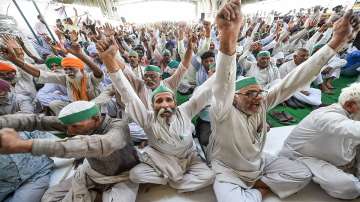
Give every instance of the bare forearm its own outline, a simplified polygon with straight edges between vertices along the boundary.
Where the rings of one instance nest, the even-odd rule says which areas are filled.
[[[22,46],[23,49],[26,54],[27,55],[35,61],[35,63],[39,64],[43,64],[44,62],[43,60],[37,57],[30,52],[32,51],[30,51],[25,47],[27,46]]]
[[[186,52],[185,53],[184,60],[183,58],[182,63],[184,66],[185,67],[188,69],[190,65],[192,57],[193,51],[191,48],[187,48]]]
[[[15,59],[17,60],[12,61],[13,63],[34,77],[39,77],[40,75],[40,70],[34,67],[33,65],[25,63],[25,62],[19,59]]]
[[[86,64],[87,64],[92,71],[95,77],[97,78],[101,78],[103,75],[103,73],[97,64],[96,64],[88,57],[82,53],[77,55],[76,56],[80,59]]]

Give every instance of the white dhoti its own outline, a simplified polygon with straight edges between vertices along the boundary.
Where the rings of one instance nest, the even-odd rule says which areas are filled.
[[[341,72],[341,68],[336,68],[332,69],[329,73],[326,74],[323,74],[323,78],[327,79],[330,78],[334,78],[338,79],[340,76]]]
[[[297,192],[306,186],[311,181],[311,173],[307,167],[300,162],[287,159],[283,157],[275,157],[267,155],[265,159],[265,164],[262,177],[260,178],[271,190],[274,193],[281,198],[287,197]],[[217,173],[214,185],[214,191],[217,198],[218,202],[236,202],[240,201],[245,202],[249,201],[254,202],[262,202],[262,195],[257,189],[244,187],[245,182],[235,183],[237,181],[225,179],[232,179],[241,180],[235,173],[224,167],[224,169],[229,171]]]
[[[49,106],[50,110],[57,116],[60,112],[66,105],[70,104],[70,102],[68,102],[60,100],[55,100],[51,102],[50,101]]]
[[[300,92],[296,92],[293,96],[299,100],[310,105],[317,106],[321,105],[322,104],[321,97],[321,91],[318,89],[312,88],[310,88],[305,91],[309,92],[309,95],[306,95]]]
[[[44,195],[41,202],[93,202],[96,198],[97,193],[94,189],[99,185],[110,186],[103,193],[102,197],[102,201],[107,202],[111,202],[115,201],[120,202],[135,202],[138,190],[139,185],[130,181],[129,180],[128,172],[121,175],[115,176],[105,176],[97,172],[90,168],[89,164],[85,161],[83,165],[76,170],[74,177],[69,180],[67,180],[60,184],[49,189]]]
[[[185,192],[194,191],[203,188],[212,184],[214,180],[214,174],[212,170],[199,158],[196,152],[191,152],[186,159],[179,159],[173,156],[167,155],[162,154],[155,150],[150,147],[146,147],[145,152],[140,158],[143,163],[141,163],[133,168],[130,172],[130,180],[136,183],[145,183],[160,184],[164,185],[169,184],[170,187],[176,189],[180,192]]]
[[[308,166],[311,171],[313,175],[313,181],[319,184],[321,188],[325,190],[330,196],[341,199],[354,199],[360,196],[360,183],[358,178],[352,174],[347,173],[333,165],[325,161],[310,157],[304,157],[297,159]]]

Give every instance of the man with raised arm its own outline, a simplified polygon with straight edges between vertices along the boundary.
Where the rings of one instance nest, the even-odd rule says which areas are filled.
[[[213,130],[210,138],[208,154],[212,165],[212,169],[217,173],[214,185],[214,191],[219,202],[244,201],[262,201],[262,197],[270,191],[283,198],[295,193],[307,185],[311,178],[311,173],[305,165],[299,162],[290,160],[284,157],[271,156],[263,153],[267,130],[266,121],[266,112],[286,99],[294,93],[302,88],[315,78],[320,72],[322,67],[341,47],[347,40],[347,36],[352,34],[351,22],[357,27],[357,20],[351,19],[352,13],[348,12],[335,26],[332,40],[318,52],[285,77],[282,81],[275,85],[266,93],[252,76],[235,81],[235,63],[236,41],[241,24],[240,0],[233,0],[217,15],[216,20],[220,34],[220,52],[232,60],[232,65],[219,66],[215,74],[215,80],[213,92],[215,98],[210,111],[212,119]]]
[[[105,202],[117,201],[122,202],[135,202],[138,188],[138,184],[129,181],[129,171],[138,164],[138,158],[135,150],[130,141],[129,130],[126,121],[111,118],[107,116],[102,116],[96,104],[88,101],[76,101],[64,107],[60,112],[58,117],[53,116],[29,115],[8,115],[0,116],[0,154],[30,153],[36,156],[45,155],[50,157],[71,158],[87,158],[82,166],[77,169],[73,177],[49,189],[42,198],[42,202],[50,202],[61,201],[70,202],[81,201],[92,202],[97,198],[101,199]],[[48,131],[56,131],[67,132],[71,137],[64,139],[43,139],[25,140],[21,138],[15,130],[20,131],[31,131],[35,130]]]
[[[149,139],[149,146],[144,149],[140,155],[141,164],[132,169],[130,173],[130,179],[134,182],[141,183],[168,184],[172,187],[182,192],[193,191],[203,188],[213,183],[214,175],[210,168],[199,157],[194,144],[192,136],[193,129],[191,119],[203,109],[207,104],[211,97],[211,80],[206,82],[199,88],[197,93],[187,102],[179,106],[176,105],[174,92],[166,86],[162,84],[152,91],[150,100],[152,109],[147,109],[146,105],[141,100],[125,76],[123,72],[125,65],[116,61],[115,57],[117,50],[116,46],[106,41],[98,41],[97,46],[101,57],[106,65],[111,78],[125,105],[126,111],[133,120],[143,128]],[[220,56],[219,64],[227,64]]]

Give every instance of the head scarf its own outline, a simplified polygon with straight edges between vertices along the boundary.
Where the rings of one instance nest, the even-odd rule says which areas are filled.
[[[49,57],[45,62],[46,66],[50,69],[52,68],[52,64],[56,64],[60,66],[61,66],[62,58],[60,57]]]
[[[76,58],[66,57],[65,59],[64,57],[61,63],[61,64],[64,69],[69,68],[76,68],[82,70],[83,70],[85,65],[80,59]]]
[[[16,68],[12,65],[8,63],[2,62],[0,62],[0,72],[15,72],[16,70]]]

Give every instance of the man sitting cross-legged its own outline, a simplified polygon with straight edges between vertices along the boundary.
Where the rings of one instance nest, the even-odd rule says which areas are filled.
[[[360,197],[359,164],[360,150],[359,152],[360,138],[360,83],[355,83],[348,87],[343,89],[339,98],[339,102],[330,106],[321,108],[313,112],[304,119],[299,124],[290,134],[286,140],[280,155],[284,156],[304,162],[309,168],[313,174],[313,181],[317,183],[331,196],[342,199],[354,199]]]
[[[0,130],[0,143],[1,141],[0,153],[31,153],[34,155],[46,155],[51,157],[70,158],[80,158],[85,156],[86,160],[82,166],[78,168],[73,177],[49,189],[45,194],[41,201],[47,202],[64,201],[68,202],[81,201],[91,202],[98,198],[102,198],[104,202],[118,201],[121,202],[135,202],[138,188],[138,184],[129,181],[129,170],[138,164],[138,159],[135,149],[131,144],[127,122],[100,115],[98,107],[93,103],[85,101],[77,101],[68,105],[61,110],[58,117],[50,116],[24,115],[6,115],[0,117],[0,128],[14,128]],[[21,140],[14,129],[21,131],[43,130],[46,131],[61,131],[66,132],[74,137],[61,140],[47,139]]]
[[[282,80],[267,92],[263,91],[261,86],[256,82],[255,78],[246,78],[235,82],[235,62],[236,42],[241,23],[240,0],[233,0],[217,15],[216,19],[220,35],[220,52],[226,54],[232,65],[219,66],[215,74],[215,80],[213,92],[215,98],[210,109],[212,120],[213,132],[210,138],[208,153],[213,169],[217,173],[214,185],[214,191],[219,202],[244,201],[262,201],[262,197],[267,194],[270,190],[281,198],[286,197],[295,193],[307,185],[311,178],[311,173],[307,167],[300,162],[281,157],[270,156],[263,153],[267,130],[266,123],[266,115],[267,111],[279,104],[314,79],[320,72],[322,67],[341,47],[346,41],[347,36],[352,34],[350,19],[351,13],[346,15],[335,25],[333,37],[329,43],[297,68],[291,72]]]
[[[152,92],[151,101],[153,110],[148,110],[144,104],[140,99],[125,76],[123,72],[125,65],[117,62],[114,57],[117,51],[116,46],[106,41],[98,41],[97,46],[101,57],[107,67],[109,73],[114,85],[121,96],[127,112],[132,119],[143,128],[149,139],[149,146],[145,148],[141,154],[140,159],[143,162],[131,170],[130,175],[131,180],[138,183],[143,183],[168,184],[172,187],[182,192],[193,191],[207,186],[212,184],[214,177],[213,173],[204,162],[202,162],[195,149],[192,136],[193,130],[191,120],[202,109],[207,105],[211,95],[210,81],[205,82],[195,95],[187,102],[179,106],[176,105],[174,92],[164,85],[161,85]],[[220,58],[219,64],[223,64],[221,57]]]

